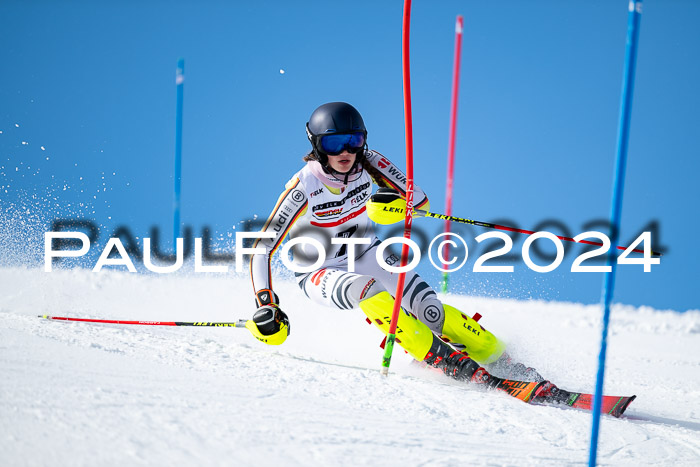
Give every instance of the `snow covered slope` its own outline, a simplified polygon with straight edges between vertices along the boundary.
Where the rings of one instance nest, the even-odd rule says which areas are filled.
[[[138,320],[224,321],[250,317],[254,308],[248,278],[197,275],[150,276],[111,272],[99,274],[81,270],[46,273],[37,269],[0,269],[0,465],[8,465],[437,465],[579,465],[587,463],[591,416],[584,412],[524,404],[503,394],[485,393],[412,366],[408,357],[397,348],[389,379],[379,375],[381,333],[367,324],[361,311],[343,312],[312,305],[292,282],[275,284],[291,320],[291,336],[281,348],[257,343],[244,329],[125,326],[51,322],[37,318],[39,314]],[[678,312],[618,306],[613,311],[608,351],[606,394],[638,396],[622,419],[603,417],[598,460],[601,465],[700,465],[700,311]],[[565,389],[593,391],[599,341],[600,307],[568,303],[528,302],[449,296],[446,301],[471,314],[483,314],[482,324],[509,342],[511,352]]]

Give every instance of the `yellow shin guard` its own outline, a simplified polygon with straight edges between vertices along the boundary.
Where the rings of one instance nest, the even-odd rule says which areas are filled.
[[[396,336],[396,342],[412,356],[417,360],[422,361],[424,360],[433,342],[433,333],[427,326],[412,316],[400,310],[397,327]],[[394,303],[394,299],[388,292],[384,291],[360,302],[360,307],[367,316],[385,335],[388,334]]]
[[[505,344],[490,332],[485,329],[472,318],[465,315],[455,308],[449,305],[443,304],[443,308],[445,313],[445,319],[442,338],[449,342],[454,342],[462,344],[466,347],[465,349],[471,358],[483,365],[491,363],[497,360],[505,351]]]

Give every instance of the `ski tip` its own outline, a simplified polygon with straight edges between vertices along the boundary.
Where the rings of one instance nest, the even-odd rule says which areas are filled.
[[[635,400],[637,396],[635,395],[631,395],[626,402],[622,408],[621,406],[620,414],[622,415],[630,404]]]
[[[636,394],[628,397],[622,398],[621,402],[610,412],[610,416],[611,415],[618,418],[622,416],[630,404],[636,399]]]

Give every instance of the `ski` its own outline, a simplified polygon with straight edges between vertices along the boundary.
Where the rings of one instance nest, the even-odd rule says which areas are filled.
[[[534,382],[526,382],[506,379],[490,376],[491,380],[488,385],[494,389],[499,390],[525,402],[541,405],[562,405],[578,409],[589,411],[593,410],[594,394],[573,392],[558,388],[548,381]],[[601,412],[619,418],[637,396],[602,396]]]
[[[533,402],[537,404],[550,405],[563,405],[583,410],[593,411],[594,394],[574,392],[558,389],[554,395],[538,398],[536,397]],[[636,397],[636,395],[628,396],[610,396],[602,395],[601,413],[608,414],[618,418],[623,415],[627,408]]]

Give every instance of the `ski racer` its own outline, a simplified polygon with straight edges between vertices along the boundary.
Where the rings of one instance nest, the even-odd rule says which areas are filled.
[[[290,179],[261,231],[273,235],[256,240],[255,247],[262,247],[265,253],[252,255],[250,267],[257,310],[247,327],[258,340],[273,345],[283,344],[289,333],[290,321],[273,289],[270,259],[285,237],[312,237],[326,246],[326,259],[316,271],[297,274],[298,284],[307,297],[316,303],[344,310],[359,308],[384,334],[388,334],[398,276],[380,267],[375,256],[380,241],[375,235],[370,217],[381,210],[386,200],[402,200],[405,209],[406,175],[387,158],[367,145],[367,130],[360,114],[351,104],[332,102],[320,106],[312,113],[305,128],[312,149],[304,159],[307,164]],[[512,360],[505,352],[505,344],[475,320],[453,307],[440,301],[435,292],[416,272],[410,271],[406,275],[396,340],[414,359],[442,370],[455,379],[488,384],[490,374],[483,366],[505,372],[504,376],[543,381],[542,377],[534,370]],[[428,210],[428,198],[419,187],[414,187],[414,208]],[[313,246],[303,243],[295,251],[295,256],[313,257],[318,254]],[[382,260],[389,265],[397,264],[400,259],[386,249]],[[367,239],[365,244],[332,243],[331,239]],[[373,184],[383,188],[372,198]]]

